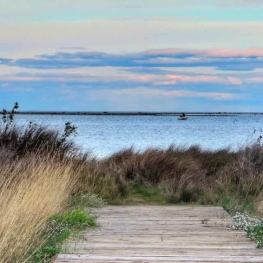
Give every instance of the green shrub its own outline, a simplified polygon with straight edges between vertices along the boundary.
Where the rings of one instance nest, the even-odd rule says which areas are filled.
[[[58,254],[63,251],[61,245],[47,245],[45,246],[34,253],[34,258],[30,261],[33,263],[48,262]]]
[[[62,251],[62,243],[72,235],[80,231],[85,229],[89,226],[90,228],[96,225],[94,218],[88,215],[84,212],[80,210],[72,210],[53,216],[45,227],[41,235],[40,247],[30,250],[31,258],[31,262],[37,263],[44,262],[49,262],[56,255]]]
[[[263,246],[263,222],[261,222],[261,223],[253,227],[248,228],[247,233],[248,237],[249,237],[257,243],[257,247],[260,248],[262,248]]]

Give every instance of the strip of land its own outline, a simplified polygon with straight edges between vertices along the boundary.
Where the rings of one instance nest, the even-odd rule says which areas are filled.
[[[16,114],[25,115],[83,115],[94,116],[92,115],[99,116],[179,116],[183,113],[181,112],[128,112],[108,111],[16,111]],[[261,112],[183,112],[188,116],[209,116],[213,117],[220,116],[237,116],[248,115],[250,116],[263,115],[263,113]],[[0,114],[4,113],[0,111]]]
[[[245,231],[239,231],[230,230],[231,219],[222,207],[189,206],[109,206],[99,210],[98,228],[83,232],[78,238],[70,240],[64,247],[64,253],[58,256],[56,263],[75,263],[130,262],[139,263],[162,262],[190,262],[194,263],[201,262],[263,262],[263,250],[255,249],[255,244],[246,237]]]

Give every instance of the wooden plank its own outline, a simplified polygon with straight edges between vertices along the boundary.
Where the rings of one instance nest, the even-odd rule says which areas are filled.
[[[82,255],[70,255],[65,254],[58,257],[57,263],[66,262],[94,262],[91,260],[99,260],[102,262],[108,262],[108,260],[115,262],[124,261],[138,262],[158,262],[162,261],[169,262],[207,262],[248,262],[252,263],[254,262],[258,262],[262,263],[262,257],[250,256],[237,257],[235,256],[203,256],[199,257],[194,255],[195,256],[185,256],[179,255],[159,257],[153,256],[142,257],[130,256],[104,256]]]
[[[247,238],[245,232],[229,230],[231,220],[227,213],[220,207],[194,206],[109,206],[95,212],[98,216],[99,227],[95,229],[85,231],[77,238],[73,240],[69,240],[64,246],[64,254],[60,254],[55,263],[80,263],[121,262],[143,263],[158,262],[162,263],[169,262],[189,262],[193,263],[202,262],[263,262],[263,250],[259,250],[255,248],[255,244]]]

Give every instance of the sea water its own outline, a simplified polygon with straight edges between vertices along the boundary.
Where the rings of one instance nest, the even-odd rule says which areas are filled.
[[[194,145],[199,145],[202,149],[216,150],[228,147],[233,150],[250,143],[256,141],[259,136],[263,134],[263,115],[246,115],[224,116],[189,116],[188,121],[179,121],[176,116],[114,116],[94,115],[90,116],[84,115],[16,115],[16,124],[27,125],[30,121],[63,132],[66,122],[70,122],[77,127],[77,134],[73,139],[83,152],[90,151],[95,156],[100,157],[104,157],[123,149],[133,146],[135,150],[143,151],[148,148],[158,147],[164,149],[168,147],[172,144],[182,147],[188,147]]]

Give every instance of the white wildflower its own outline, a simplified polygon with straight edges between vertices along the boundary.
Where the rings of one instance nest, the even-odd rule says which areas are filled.
[[[243,230],[248,231],[249,228],[254,227],[260,224],[261,222],[259,219],[251,217],[249,217],[246,213],[244,214],[237,212],[235,216],[232,217],[232,218],[234,222],[230,227],[232,230]]]

